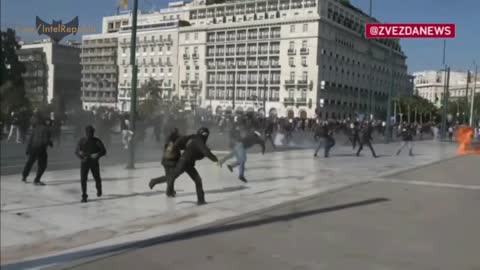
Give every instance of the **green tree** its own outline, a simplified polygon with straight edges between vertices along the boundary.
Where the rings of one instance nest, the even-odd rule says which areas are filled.
[[[15,30],[7,29],[7,31],[1,33],[0,67],[0,95],[2,111],[7,112],[13,109],[24,107],[29,107],[29,102],[25,94],[24,82],[22,76],[22,75],[26,70],[24,65],[18,59],[16,52],[21,47],[16,40]]]
[[[156,80],[152,78],[151,78],[144,84],[143,84],[139,90],[139,93],[140,97],[144,97],[147,99],[152,99],[161,100],[162,95],[162,91],[161,84],[162,86],[162,81]]]
[[[148,116],[152,116],[159,111],[160,106],[162,102],[162,91],[161,86],[162,82],[151,78],[139,88],[139,96],[143,98],[139,106],[139,110],[143,115]]]

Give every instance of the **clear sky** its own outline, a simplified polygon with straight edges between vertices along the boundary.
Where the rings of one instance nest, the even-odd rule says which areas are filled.
[[[373,16],[383,22],[408,22],[455,23],[457,27],[457,35],[456,39],[447,40],[447,64],[456,70],[473,69],[473,60],[480,64],[480,0],[373,0]],[[1,17],[2,31],[6,26],[23,27],[31,27],[35,25],[35,17],[38,16],[48,22],[53,19],[67,22],[79,15],[80,27],[95,27],[99,33],[101,29],[101,17],[115,14],[119,0],[0,0],[1,6]],[[404,39],[401,43],[404,50],[408,57],[407,62],[410,72],[428,69],[440,69],[442,64],[443,39]],[[168,0],[139,0],[140,8],[146,10],[162,8],[167,6]],[[30,41],[46,37],[40,37],[35,33],[18,32],[18,34],[23,40]],[[351,0],[351,3],[368,13],[369,0]]]

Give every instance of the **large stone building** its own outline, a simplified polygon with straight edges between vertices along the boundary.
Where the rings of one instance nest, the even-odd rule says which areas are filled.
[[[262,103],[266,102],[266,114],[274,113],[280,116],[333,118],[342,119],[372,112],[375,117],[385,117],[388,92],[393,87],[393,95],[412,94],[412,79],[407,73],[406,58],[397,40],[365,40],[364,27],[366,23],[375,21],[360,10],[343,1],[331,0],[267,0],[245,1],[209,1],[195,0],[187,4],[176,2],[160,12],[138,15],[137,52],[139,87],[150,78],[161,80],[166,93],[184,100],[188,104],[210,109],[214,112],[227,111],[264,111]],[[119,72],[119,107],[123,110],[129,110],[130,73],[129,55],[131,20],[120,19],[115,22],[108,21],[116,16],[104,18],[104,25],[118,32],[119,40],[118,54]]]
[[[94,107],[106,107],[117,108],[118,82],[117,49],[118,47],[116,33],[108,34],[86,35],[82,37],[82,51],[81,55],[82,73],[82,87],[81,85],[83,109],[88,110]]]
[[[48,40],[35,43],[22,45],[18,52],[19,60],[26,65],[27,72],[24,74],[26,91],[27,95],[35,105],[42,105],[54,103],[57,109],[63,110],[80,106],[80,79],[81,75],[80,56],[80,50],[78,47],[52,43]]]
[[[442,102],[445,86],[446,77],[445,70],[434,71],[433,69],[428,71],[422,71],[413,73],[415,86],[414,86],[416,94],[428,100],[433,103],[438,107],[442,106]],[[455,99],[458,98],[466,98],[467,92],[467,72],[459,71],[450,71],[449,90],[449,98]],[[471,71],[468,86],[468,90],[469,96],[472,92],[474,87],[474,75]],[[476,89],[475,93],[480,93],[480,78],[477,78]]]
[[[370,112],[378,117],[385,115],[387,94],[391,86],[392,75],[390,71],[393,65],[393,95],[412,93],[411,77],[407,75],[406,58],[397,41],[371,40],[364,39],[364,24],[375,21],[349,4],[333,0],[302,1],[298,0],[276,0],[272,1],[229,1],[211,4],[195,1],[190,4],[189,19],[191,26],[180,28],[179,57],[181,83],[180,94],[191,100],[192,93],[196,101],[201,107],[208,107],[217,112],[232,109],[243,111],[262,111],[265,96],[267,113],[275,113],[281,116],[314,117],[343,119]],[[201,66],[196,66],[195,61]]]

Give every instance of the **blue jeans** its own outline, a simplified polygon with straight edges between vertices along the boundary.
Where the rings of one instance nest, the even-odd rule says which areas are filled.
[[[234,148],[233,151],[234,154],[237,160],[237,161],[231,164],[232,168],[233,167],[239,166],[239,177],[244,177],[245,165],[247,157],[246,154],[246,150],[243,145],[244,144],[238,143],[237,143]]]

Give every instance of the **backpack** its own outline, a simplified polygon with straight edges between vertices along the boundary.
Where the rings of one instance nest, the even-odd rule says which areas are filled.
[[[169,160],[175,160],[179,158],[180,156],[180,151],[176,149],[175,148],[175,143],[173,142],[169,142],[166,146],[164,152],[164,159]]]

